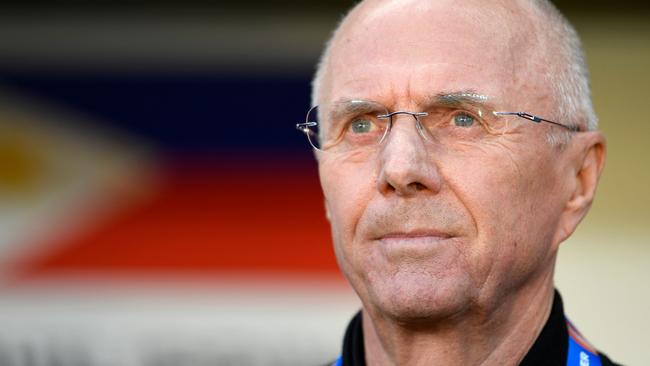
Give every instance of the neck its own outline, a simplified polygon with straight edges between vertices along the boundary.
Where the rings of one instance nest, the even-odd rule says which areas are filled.
[[[367,364],[384,366],[403,365],[479,365],[483,366],[498,365],[517,365],[531,348],[547,320],[551,310],[553,298],[552,272],[536,285],[523,288],[505,300],[495,309],[486,313],[484,309],[469,310],[459,319],[438,322],[424,328],[401,323],[379,316],[373,316],[367,311],[363,310],[363,322],[364,342]]]

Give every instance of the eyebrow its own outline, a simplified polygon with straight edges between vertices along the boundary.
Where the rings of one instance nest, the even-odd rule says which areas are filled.
[[[333,120],[338,120],[340,117],[349,115],[353,113],[357,113],[361,112],[366,113],[374,111],[378,111],[377,106],[378,102],[375,102],[358,99],[342,99],[333,103],[332,110],[328,113],[329,117]]]
[[[495,110],[493,105],[490,101],[492,97],[478,92],[474,90],[460,90],[462,91],[440,92],[423,98],[422,106],[426,108],[444,107],[451,108],[470,107],[479,108],[487,110]],[[371,112],[376,110],[374,104],[379,102],[367,101],[362,99],[346,98],[338,100],[332,104],[332,110],[327,115],[334,120],[352,113],[367,112]]]
[[[435,94],[425,98],[425,105],[429,107],[434,107],[438,106],[447,107],[455,107],[470,106],[485,109],[493,110],[494,106],[490,101],[491,97],[472,90],[462,90],[464,91],[444,92]]]

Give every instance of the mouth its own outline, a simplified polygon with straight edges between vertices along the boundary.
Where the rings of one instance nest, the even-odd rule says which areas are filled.
[[[397,232],[393,232],[382,235],[378,238],[379,241],[388,245],[428,245],[433,244],[452,238],[452,235],[447,233],[434,230],[415,230],[417,231]]]

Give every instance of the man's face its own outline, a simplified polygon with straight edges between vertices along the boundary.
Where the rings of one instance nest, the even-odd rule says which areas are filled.
[[[403,115],[395,119],[389,137],[374,151],[339,153],[318,153],[319,169],[337,257],[340,267],[361,298],[366,309],[405,319],[454,316],[475,306],[490,307],[524,284],[552,275],[558,218],[568,197],[560,179],[562,152],[545,142],[550,126],[530,123],[481,144],[460,144],[451,150],[423,140],[416,130],[413,118]],[[387,4],[374,9],[367,5],[348,18],[335,42],[320,93],[320,105],[344,99],[360,99],[380,102],[392,110],[420,111],[421,101],[434,94],[469,91],[488,96],[502,110],[525,111],[554,118],[553,102],[543,76],[546,61],[529,52],[528,47],[536,45],[522,29],[512,23],[517,17],[504,8],[489,9],[488,1],[471,5],[443,1],[434,4]]]

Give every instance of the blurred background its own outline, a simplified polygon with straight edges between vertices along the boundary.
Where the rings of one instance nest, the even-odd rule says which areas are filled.
[[[305,138],[294,127],[309,106],[310,80],[323,43],[351,1],[233,1],[211,4],[199,1],[165,2],[137,0],[119,6],[107,1],[46,3],[27,1],[2,4],[0,14],[0,365],[319,365],[336,358],[346,324],[360,304],[338,272],[331,247],[315,165]],[[555,2],[575,24],[583,39],[591,71],[594,102],[608,140],[608,162],[594,207],[575,235],[561,249],[556,280],[570,317],[588,338],[618,362],[641,366],[648,354],[650,291],[650,195],[650,120],[644,108],[650,101],[650,12],[641,1],[562,1]]]

